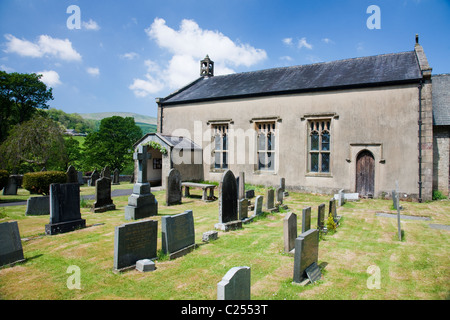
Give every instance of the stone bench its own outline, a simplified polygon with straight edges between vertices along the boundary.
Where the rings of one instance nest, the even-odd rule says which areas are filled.
[[[182,185],[182,189],[184,186],[184,197],[189,197],[190,195],[190,188],[201,188],[203,191],[202,200],[205,201],[212,201],[216,199],[214,195],[214,190],[216,187],[216,185],[198,183],[188,182],[183,182]],[[209,196],[208,193],[208,189],[209,191]]]

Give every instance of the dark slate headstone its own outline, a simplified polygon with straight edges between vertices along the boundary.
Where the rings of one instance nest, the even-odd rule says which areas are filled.
[[[45,233],[52,235],[72,231],[76,229],[85,227],[85,219],[81,219],[80,204],[80,188],[78,183],[68,183],[64,184],[50,184],[50,223],[45,225]]]
[[[295,240],[297,237],[297,217],[296,213],[288,212],[283,220],[284,247],[284,251],[289,254],[295,247]]]
[[[94,205],[92,209],[93,212],[103,212],[117,209],[111,197],[111,179],[106,177],[102,177],[96,181],[95,191],[95,200]]]
[[[307,231],[311,228],[311,207],[307,207],[302,210],[302,233],[306,232]]]
[[[168,175],[166,179],[166,205],[168,206],[176,204],[180,204],[182,201],[182,180],[180,172],[176,169],[174,168],[170,170]]]
[[[269,210],[275,209],[274,208],[274,190],[270,188],[271,189],[267,189],[266,194],[266,209]]]
[[[17,195],[18,183],[18,182],[15,176],[13,175],[11,175],[8,177],[7,184],[3,189],[3,195]]]
[[[238,218],[238,199],[237,190],[236,179],[234,175],[231,170],[227,170],[223,175],[219,187],[219,223],[215,224],[215,228],[225,231],[240,228],[242,227],[242,222]]]
[[[112,184],[115,185],[119,185],[120,183],[119,179],[120,177],[118,168],[116,168],[113,173],[113,179]]]
[[[105,166],[102,171],[100,176],[103,177],[111,179],[111,171],[109,166]]]
[[[293,282],[300,283],[307,278],[305,271],[311,264],[316,263],[317,265],[318,259],[319,237],[319,231],[315,229],[311,229],[301,234],[295,241],[294,271],[293,278]]]
[[[317,228],[319,231],[323,231],[325,227],[325,221],[324,223],[325,215],[325,204],[320,204],[318,207],[318,221]]]
[[[32,197],[28,198],[27,203],[27,207],[25,215],[27,216],[38,215],[49,215],[50,213],[50,196],[38,196],[36,197]]]
[[[157,257],[157,229],[158,221],[147,220],[140,222],[134,222],[125,224],[115,227],[114,248],[114,270],[118,271],[135,266],[138,260],[147,259],[153,259]]]
[[[67,170],[66,173],[67,179],[67,183],[78,183],[78,174],[76,169],[71,165],[70,165]]]
[[[285,190],[285,178],[280,178],[280,187],[284,193]]]
[[[17,221],[7,222],[0,223],[0,267],[6,265],[22,261],[24,260],[23,250],[18,226]]]
[[[96,182],[100,177],[100,175],[97,170],[94,170],[91,175],[90,180],[90,186],[95,186]]]
[[[307,276],[311,283],[313,283],[321,279],[321,272],[320,268],[315,261],[310,266],[305,269],[305,272]]]
[[[248,218],[248,199],[244,198],[238,201],[238,208],[239,220],[243,220],[247,218]]]
[[[162,245],[162,251],[169,256],[169,259],[173,259],[186,254],[195,248],[195,234],[193,212],[192,210],[188,210],[183,213],[171,216],[163,216],[161,220],[162,226],[162,235],[161,239]]]
[[[79,184],[82,185],[84,184],[83,176],[83,172],[82,171],[78,171],[77,174],[77,179]]]
[[[255,190],[251,189],[252,190],[246,190],[245,193],[245,198],[250,199],[255,197]]]
[[[250,267],[244,266],[240,267],[235,267],[231,268],[217,285],[217,300],[250,300],[251,296],[251,272]]]

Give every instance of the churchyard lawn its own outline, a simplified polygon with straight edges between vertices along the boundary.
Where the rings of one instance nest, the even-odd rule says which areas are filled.
[[[301,214],[304,207],[311,206],[311,228],[317,227],[317,207],[325,202],[327,214],[330,196],[292,193],[283,200],[290,210],[269,214],[265,213],[239,230],[226,232],[219,231],[219,239],[202,244],[202,233],[213,229],[218,220],[218,201],[205,203],[201,198],[201,189],[190,192],[198,197],[184,198],[181,205],[165,206],[165,191],[152,191],[158,201],[158,215],[144,219],[158,220],[158,258],[155,271],[144,273],[134,270],[118,273],[113,273],[114,228],[127,222],[124,217],[124,210],[129,196],[113,197],[117,210],[94,214],[89,207],[95,200],[87,200],[80,210],[88,228],[51,236],[44,234],[44,227],[49,221],[49,216],[25,216],[26,205],[0,207],[0,222],[18,221],[26,261],[11,267],[0,268],[0,299],[176,299],[202,299],[215,300],[217,296],[217,284],[232,266],[251,266],[251,299],[278,299],[296,300],[301,299],[384,299],[388,300],[407,299],[450,299],[450,231],[430,228],[430,224],[450,225],[450,201],[445,200],[426,203],[401,202],[404,208],[401,214],[431,217],[432,221],[402,220],[403,241],[397,239],[397,220],[375,215],[380,212],[395,213],[391,208],[392,201],[377,199],[345,203],[337,212],[342,218],[336,232],[323,236],[320,242],[318,263],[322,268],[322,279],[313,285],[301,286],[292,283],[294,259],[283,251],[283,219],[288,211],[298,214],[298,229],[301,234]],[[161,216],[181,213],[193,209],[197,250],[171,261],[161,253]],[[30,196],[26,190],[20,189],[17,196],[0,196],[0,200],[25,200]],[[80,289],[71,288],[73,272],[71,266],[78,266]],[[81,187],[81,195],[94,194],[94,187]],[[111,189],[131,189],[133,184],[121,184]],[[256,188],[256,195],[264,195],[264,189]]]

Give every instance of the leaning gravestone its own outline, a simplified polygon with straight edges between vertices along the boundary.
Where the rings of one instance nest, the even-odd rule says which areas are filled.
[[[324,221],[325,215],[325,204],[320,204],[318,207],[318,220],[317,229],[320,231],[325,231],[325,225]]]
[[[71,165],[70,165],[67,170],[66,173],[67,179],[67,183],[78,183],[78,173],[76,169]]]
[[[225,231],[242,228],[242,221],[238,220],[238,202],[236,179],[234,175],[231,170],[227,170],[223,175],[219,187],[219,223],[215,224],[215,228],[220,230]]]
[[[153,259],[157,257],[157,221],[149,220],[139,222],[134,222],[125,224],[115,227],[114,248],[114,271],[121,271],[135,266],[138,260],[147,259]]]
[[[90,210],[96,213],[108,211],[117,209],[111,197],[111,179],[106,177],[102,177],[96,181],[95,192],[95,200],[93,208]]]
[[[250,267],[244,266],[240,267],[235,267],[231,268],[217,285],[217,300],[250,300],[251,295],[250,293],[251,283],[250,279],[251,273]]]
[[[176,169],[174,168],[170,170],[168,175],[166,179],[166,205],[169,206],[175,204],[181,204],[182,200],[182,180],[180,172]]]
[[[96,180],[98,180],[100,177],[100,175],[97,170],[94,170],[91,175],[90,180],[90,186],[95,186]]]
[[[276,209],[274,205],[274,190],[270,188],[266,190],[266,209],[269,211],[273,211]]]
[[[32,197],[28,198],[27,203],[27,208],[25,214],[26,216],[41,215],[46,215],[50,214],[50,196],[39,196],[37,197]]]
[[[78,183],[67,183],[65,184],[50,184],[50,223],[45,225],[45,233],[48,235],[52,235],[72,231],[77,229],[86,227],[85,220],[81,218],[80,205],[80,188]]]
[[[262,213],[263,201],[264,196],[257,196],[255,200],[254,214],[252,215],[256,216],[260,215]]]
[[[183,213],[175,215],[162,217],[161,221],[162,225],[162,235],[161,240],[163,253],[167,254],[170,260],[183,256],[196,248],[195,240],[195,236],[193,212],[192,210],[188,210]]]
[[[13,175],[11,175],[8,177],[7,184],[3,189],[3,195],[17,195],[18,183],[18,182],[15,176]]]
[[[158,203],[151,191],[150,183],[147,182],[147,161],[148,159],[147,146],[138,146],[138,152],[134,153],[133,158],[138,161],[138,172],[137,181],[133,187],[133,192],[128,199],[128,204],[125,208],[125,220],[134,220],[143,218],[153,216],[158,214]]]
[[[294,213],[289,212],[285,217],[283,220],[283,224],[284,244],[284,252],[293,254],[292,253],[295,248],[295,240],[297,237],[297,215]]]
[[[307,231],[311,228],[311,207],[307,207],[302,210],[302,233],[306,232]]]
[[[300,283],[304,281],[307,277],[305,270],[314,263],[318,262],[319,235],[318,230],[314,229],[311,229],[301,234],[295,241],[295,247],[294,268],[293,281],[296,283]]]
[[[0,266],[8,265],[13,263],[20,262],[24,260],[23,250],[18,226],[17,221],[7,222],[0,223]]]

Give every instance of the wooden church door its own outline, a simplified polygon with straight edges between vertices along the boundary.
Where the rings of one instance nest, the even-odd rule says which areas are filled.
[[[363,150],[358,154],[356,164],[356,191],[360,196],[365,197],[374,195],[374,179],[375,163],[373,154],[367,150]]]

